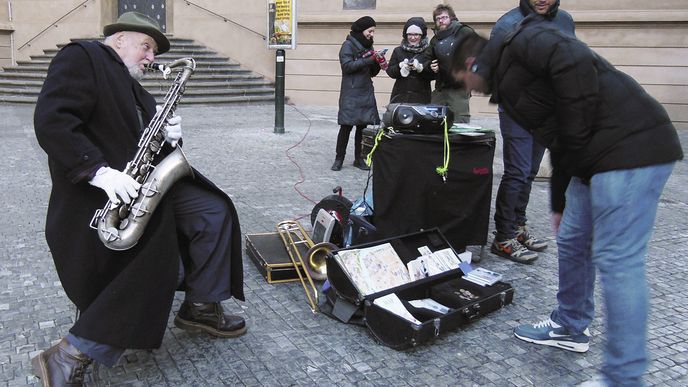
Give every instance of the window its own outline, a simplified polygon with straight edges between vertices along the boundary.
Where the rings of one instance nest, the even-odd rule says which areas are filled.
[[[376,9],[376,0],[343,0],[343,10],[369,9]]]

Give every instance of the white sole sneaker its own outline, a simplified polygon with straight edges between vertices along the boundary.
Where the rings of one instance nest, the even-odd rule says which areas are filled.
[[[587,352],[589,349],[589,343],[579,343],[571,341],[563,340],[539,340],[523,336],[521,336],[516,333],[513,334],[520,339],[527,342],[543,345],[555,347],[574,352],[581,353]]]

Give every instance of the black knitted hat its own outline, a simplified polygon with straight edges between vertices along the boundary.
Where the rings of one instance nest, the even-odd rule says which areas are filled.
[[[363,16],[354,22],[351,26],[351,31],[356,32],[362,32],[368,29],[368,28],[376,26],[376,22],[375,21],[372,17],[368,16]]]

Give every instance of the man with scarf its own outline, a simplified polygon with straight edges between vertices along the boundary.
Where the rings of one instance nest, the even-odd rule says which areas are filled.
[[[548,246],[545,241],[533,236],[526,226],[527,221],[526,212],[533,181],[538,172],[545,148],[537,143],[529,132],[520,126],[499,105],[500,131],[503,141],[503,152],[504,172],[496,195],[494,220],[497,233],[490,249],[493,253],[519,263],[531,263],[538,258],[537,252],[545,250]],[[575,36],[575,27],[572,17],[566,12],[559,9],[559,0],[520,0],[519,7],[513,9],[502,16],[493,27],[488,45],[493,46],[501,46],[509,33],[513,32],[524,17],[533,13],[544,16],[544,20],[551,22],[551,26],[571,36]],[[557,203],[554,211],[560,213],[563,209],[563,203]],[[478,64],[478,66],[489,66],[489,64]]]
[[[335,160],[331,168],[334,172],[341,170],[345,156],[351,129],[356,125],[355,140],[355,151],[353,165],[358,168],[364,170],[369,169],[361,156],[363,130],[368,124],[377,125],[380,121],[374,91],[372,77],[376,76],[381,70],[381,63],[385,64],[383,55],[373,49],[373,41],[376,24],[374,19],[369,16],[364,16],[355,21],[351,26],[351,31],[343,43],[339,52],[339,59],[342,75],[339,100],[338,123],[340,127],[337,139]]]
[[[465,37],[473,33],[473,29],[459,22],[452,7],[444,4],[438,4],[433,12],[433,20],[435,24],[435,34],[429,44],[428,53],[431,69],[435,74],[435,89],[432,93],[431,100],[433,104],[447,105],[454,114],[454,122],[461,123],[470,123],[470,111],[469,106],[470,92],[466,90],[463,84],[455,80],[451,75],[451,57],[454,45]]]
[[[435,75],[430,68],[427,58],[424,54],[429,45],[427,35],[427,26],[422,17],[411,17],[403,27],[401,45],[395,48],[391,56],[387,73],[390,77],[396,80],[391,93],[390,103],[413,103],[428,104],[431,100],[431,82]]]

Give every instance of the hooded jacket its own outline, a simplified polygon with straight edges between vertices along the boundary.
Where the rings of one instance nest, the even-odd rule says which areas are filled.
[[[488,81],[491,76],[491,72],[496,64],[491,62],[498,57],[503,45],[509,34],[514,32],[525,17],[532,14],[536,14],[531,5],[529,0],[520,0],[519,6],[511,10],[498,19],[492,29],[488,45],[484,48],[484,52],[493,54],[487,55],[482,55],[476,59],[475,66],[476,72]],[[544,20],[550,22],[553,27],[571,36],[575,37],[575,25],[571,16],[568,12],[559,9],[560,1],[557,0],[552,6],[547,14],[542,16]],[[492,97],[491,102],[496,103],[496,100]]]
[[[554,28],[545,17],[533,14],[523,19],[518,29],[505,40],[498,57],[490,59],[497,64],[490,77],[493,94],[508,115],[533,135],[536,141],[550,149],[555,173],[562,171],[567,175],[588,179],[597,173],[614,170],[635,168],[672,162],[683,158],[681,146],[675,129],[665,109],[633,79],[616,68],[574,37]],[[563,190],[553,182],[553,192]],[[484,50],[480,56],[494,54]]]
[[[388,76],[396,80],[393,87],[390,98],[390,103],[417,103],[428,104],[431,100],[431,82],[434,78],[434,74],[430,68],[430,64],[428,59],[424,52],[429,45],[427,37],[427,28],[424,19],[420,17],[415,17],[409,19],[405,24],[402,31],[402,40],[401,45],[395,48],[390,58],[389,65],[386,71]],[[421,28],[422,36],[418,46],[410,47],[406,35],[406,31],[411,25],[415,25]],[[406,59],[412,63],[416,58],[423,67],[423,69],[420,73],[412,69],[408,75],[403,78],[399,64]]]

